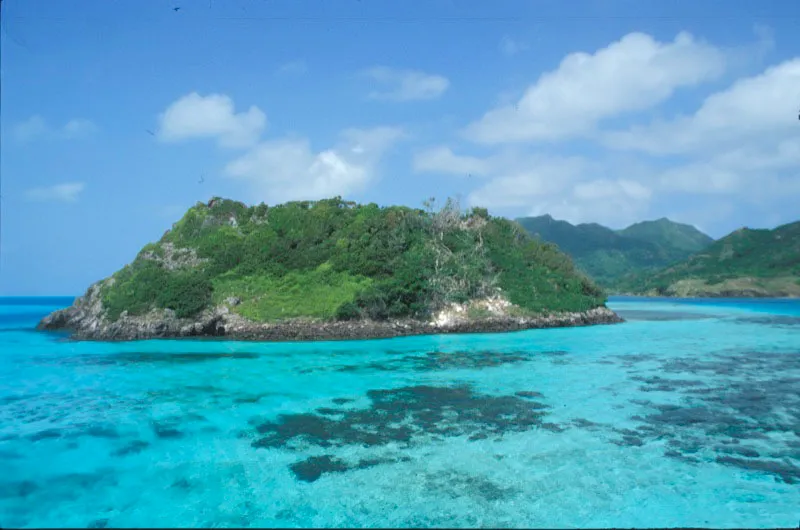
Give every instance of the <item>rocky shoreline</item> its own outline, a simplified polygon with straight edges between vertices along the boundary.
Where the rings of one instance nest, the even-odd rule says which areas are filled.
[[[381,321],[360,320],[352,321],[325,321],[297,319],[270,323],[256,323],[239,316],[224,305],[205,311],[193,319],[178,319],[170,310],[154,310],[144,316],[129,316],[124,314],[114,323],[104,317],[98,284],[91,287],[88,292],[71,306],[48,315],[38,324],[37,329],[44,331],[69,331],[71,340],[124,341],[153,339],[208,338],[245,341],[307,341],[371,339],[451,333],[494,333],[541,328],[568,327],[619,323],[625,321],[605,306],[578,313],[557,313],[541,316],[525,316],[495,315],[476,319],[463,316],[430,322],[408,319]]]

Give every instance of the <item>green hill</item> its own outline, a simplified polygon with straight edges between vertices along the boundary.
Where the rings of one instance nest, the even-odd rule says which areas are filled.
[[[594,223],[573,225],[565,221],[555,220],[549,215],[516,219],[530,233],[555,244],[574,259],[577,266],[590,277],[606,288],[615,289],[624,277],[646,271],[654,271],[681,260],[709,245],[714,240],[691,226],[662,219],[637,223],[625,229],[617,231]]]
[[[742,228],[717,241],[702,251],[655,274],[649,275],[638,275],[625,281],[622,287],[631,292],[680,296],[800,296],[800,222],[794,222],[771,230]]]
[[[684,252],[695,253],[709,246],[714,240],[691,225],[674,222],[666,218],[656,220],[639,222],[616,232],[621,236],[638,240],[653,242],[664,248],[668,252],[672,252],[676,255]]]
[[[254,323],[305,321],[326,322],[412,320],[429,321],[455,304],[473,320],[502,313],[508,319],[563,312],[583,312],[604,306],[605,298],[600,289],[575,270],[571,260],[553,245],[533,240],[513,221],[489,216],[485,209],[475,208],[464,214],[452,200],[436,212],[428,202],[428,211],[398,206],[360,205],[337,198],[312,202],[293,202],[272,207],[263,204],[251,207],[235,201],[216,198],[192,207],[159,241],[143,247],[134,261],[109,278],[93,285],[73,307],[46,318],[40,329],[74,329],[82,337],[134,338],[191,334],[231,334],[231,329],[253,329]]]

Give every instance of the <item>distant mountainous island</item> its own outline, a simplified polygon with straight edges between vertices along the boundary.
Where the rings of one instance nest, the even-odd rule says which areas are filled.
[[[685,297],[800,297],[800,222],[790,223],[771,230],[742,228],[716,241],[689,225],[672,222],[665,218],[637,223],[622,230],[615,230],[596,224],[574,225],[545,216],[517,219],[526,230],[545,241],[551,242],[573,257],[579,269],[612,293]]]
[[[742,228],[716,241],[700,252],[655,274],[641,274],[627,278],[618,284],[620,289],[636,293],[686,297],[709,296],[744,297],[800,297],[800,222],[792,222],[771,230]]]
[[[579,269],[605,288],[614,291],[626,276],[657,271],[669,265],[683,260],[709,246],[715,240],[690,225],[673,222],[665,218],[637,223],[622,230],[614,230],[595,223],[573,225],[568,222],[554,219],[549,215],[520,218],[516,221],[533,235],[556,245],[572,257]]]
[[[338,198],[247,207],[244,203],[218,198],[194,206],[157,242],[146,245],[132,262],[109,277],[96,283],[70,307],[51,314],[39,323],[40,330],[69,330],[76,339],[118,340],[207,336],[260,340],[298,340],[369,338],[429,333],[495,331],[619,322],[620,318],[605,306],[605,292],[573,267],[572,260],[553,245],[531,238],[517,223],[489,215],[485,209],[474,208],[465,213],[453,200],[438,209],[429,201],[426,210],[397,206],[361,205]]]

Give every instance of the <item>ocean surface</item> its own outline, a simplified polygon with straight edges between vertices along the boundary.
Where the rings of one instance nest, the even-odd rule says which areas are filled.
[[[631,527],[636,526],[797,527],[800,516],[800,301],[612,299],[608,305],[627,320],[626,324],[497,334],[432,336],[356,342],[266,343],[161,340],[124,343],[80,343],[32,329],[42,316],[73,301],[65,298],[0,298],[0,527],[249,527],[436,527]]]

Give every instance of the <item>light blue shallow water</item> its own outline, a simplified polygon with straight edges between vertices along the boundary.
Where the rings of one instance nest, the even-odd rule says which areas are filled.
[[[72,300],[5,298],[0,307],[0,527],[85,526],[360,526],[627,527],[636,526],[795,527],[800,517],[800,303],[783,301],[715,301],[613,300],[609,305],[629,320],[621,325],[484,335],[438,336],[359,342],[280,344],[191,341],[151,341],[119,344],[70,342],[31,330],[40,316]]]

